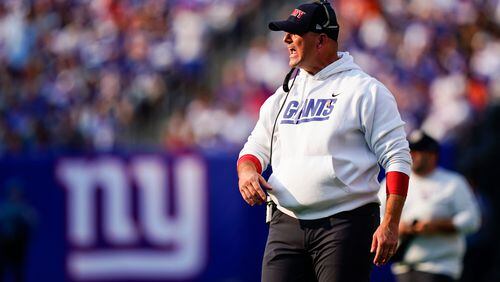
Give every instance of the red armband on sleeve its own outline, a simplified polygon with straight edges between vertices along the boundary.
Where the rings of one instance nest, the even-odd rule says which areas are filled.
[[[262,166],[258,158],[253,155],[249,154],[247,154],[240,157],[237,162],[237,167],[240,163],[241,162],[247,160],[252,162],[255,166],[257,170],[257,171],[260,175],[262,172]]]
[[[406,197],[408,189],[409,177],[409,176],[404,173],[396,171],[391,171],[386,174],[386,191],[387,195],[392,194],[400,195],[401,196]]]

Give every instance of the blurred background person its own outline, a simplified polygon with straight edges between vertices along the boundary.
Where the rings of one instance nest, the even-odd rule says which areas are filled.
[[[34,209],[26,202],[24,197],[23,188],[19,182],[12,180],[7,183],[4,188],[4,200],[0,202],[0,280],[3,281],[8,277],[12,277],[12,281],[20,282],[25,280],[25,264],[27,251],[32,233],[35,226],[36,217]]]
[[[407,200],[402,213],[400,228],[400,235],[408,240],[401,256],[401,261],[394,263],[392,268],[397,277],[397,282],[456,281],[460,278],[463,267],[462,263],[466,248],[465,235],[478,230],[480,223],[480,213],[476,199],[464,177],[448,170],[438,167],[439,143],[422,131],[416,130],[409,137],[411,153],[413,161]],[[381,190],[381,202],[385,201],[385,180]]]

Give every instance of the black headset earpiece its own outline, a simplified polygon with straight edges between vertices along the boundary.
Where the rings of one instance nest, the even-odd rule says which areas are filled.
[[[330,4],[329,1],[325,0],[319,0],[314,2],[320,5],[324,8],[326,16],[327,16],[327,21],[321,26],[324,28],[335,28],[339,26],[330,26],[331,20],[331,19],[335,17],[332,13],[333,9]]]

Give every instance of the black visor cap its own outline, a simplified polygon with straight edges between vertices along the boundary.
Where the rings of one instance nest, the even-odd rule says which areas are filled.
[[[333,39],[337,41],[339,28],[335,13],[329,4],[327,4],[327,8],[330,12],[328,16],[323,5],[315,2],[311,3],[303,4],[294,9],[288,19],[283,21],[276,21],[270,22],[268,26],[271,31],[283,31],[296,34],[303,34],[309,31],[326,34]],[[328,17],[330,20],[328,27],[322,26],[328,21]]]

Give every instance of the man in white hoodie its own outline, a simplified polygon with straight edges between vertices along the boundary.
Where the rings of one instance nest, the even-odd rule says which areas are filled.
[[[422,131],[415,131],[410,136],[410,145],[413,162],[411,179],[409,183],[410,190],[408,194],[408,200],[402,212],[401,221],[399,229],[400,236],[406,240],[405,247],[401,249],[400,260],[392,265],[392,270],[396,274],[398,282],[449,282],[456,281],[460,278],[463,266],[462,262],[466,248],[465,239],[466,235],[477,230],[480,224],[480,212],[474,196],[466,180],[460,175],[442,168],[438,167],[439,143]],[[382,204],[382,212],[384,208],[385,194],[382,189],[379,193]]]
[[[347,52],[338,52],[337,40],[339,28],[335,13],[329,3],[320,1],[299,5],[286,20],[269,23],[270,30],[285,32],[283,40],[289,52],[289,65],[299,71],[292,80],[288,74],[283,86],[262,105],[259,119],[240,154],[237,165],[240,194],[249,205],[264,204],[268,193],[274,207],[263,262],[262,281],[369,281],[372,260],[377,266],[386,263],[397,248],[399,219],[406,195],[411,163],[408,144],[394,97],[382,84],[362,71]],[[387,172],[387,210],[380,226],[378,191],[379,163]],[[272,163],[273,172],[268,181],[261,176],[261,172]]]

